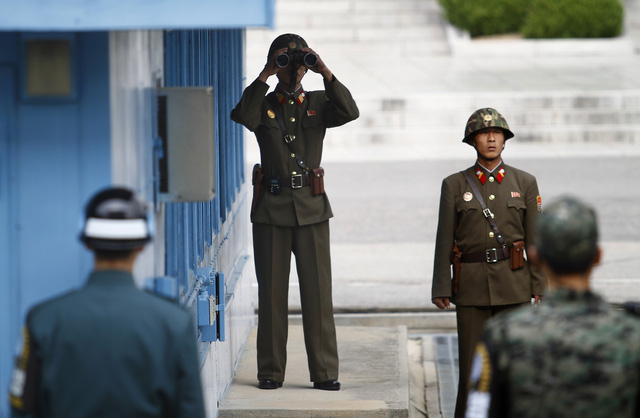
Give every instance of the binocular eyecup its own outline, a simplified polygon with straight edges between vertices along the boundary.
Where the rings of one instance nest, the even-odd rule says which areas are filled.
[[[312,67],[316,65],[317,61],[317,56],[313,53],[309,52],[305,53],[304,51],[299,50],[295,50],[290,52],[278,54],[275,58],[275,62],[278,67],[283,68],[287,67],[292,63],[298,65],[303,65],[307,67]]]

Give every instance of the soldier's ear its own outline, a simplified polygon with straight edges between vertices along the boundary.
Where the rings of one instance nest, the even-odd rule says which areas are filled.
[[[599,247],[598,246],[596,254],[594,258],[593,263],[594,266],[600,264],[602,257],[602,249]]]

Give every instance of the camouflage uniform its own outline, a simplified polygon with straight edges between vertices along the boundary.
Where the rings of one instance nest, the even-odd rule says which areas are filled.
[[[537,417],[640,417],[640,318],[627,312],[613,309],[597,295],[588,291],[574,291],[564,287],[550,293],[538,308],[518,310],[509,315],[499,316],[489,321],[476,353],[470,379],[471,383],[467,411],[467,417],[490,417],[516,416],[520,418]]]
[[[536,229],[537,249],[540,258],[554,274],[553,286],[570,282],[575,288],[556,287],[537,309],[517,310],[489,321],[477,347],[471,374],[467,413],[468,417],[502,416],[533,417],[640,417],[640,318],[630,313],[638,305],[629,304],[629,312],[614,309],[590,290],[579,290],[588,285],[589,270],[599,259],[597,240],[598,236],[595,213],[592,209],[576,200],[569,198],[550,205],[539,219]],[[572,277],[572,282],[562,280],[568,275]]]

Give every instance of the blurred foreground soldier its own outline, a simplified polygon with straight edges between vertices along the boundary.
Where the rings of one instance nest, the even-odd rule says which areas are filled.
[[[475,148],[478,157],[475,165],[444,179],[442,184],[432,286],[432,302],[440,309],[448,309],[452,301],[456,306],[459,359],[459,383],[455,417],[463,417],[466,403],[467,383],[474,351],[486,321],[494,315],[531,303],[532,296],[538,303],[547,284],[540,271],[530,268],[524,255],[525,246],[532,244],[536,219],[541,209],[541,201],[535,177],[525,172],[504,164],[501,156],[506,140],[514,136],[504,118],[495,109],[483,108],[474,112],[468,120],[463,141]]]
[[[538,260],[550,280],[551,290],[544,302],[535,309],[519,310],[489,321],[477,349],[470,381],[471,387],[468,400],[467,417],[596,417],[609,418],[640,417],[640,317],[627,311],[614,309],[589,289],[589,279],[592,269],[601,259],[595,213],[591,208],[572,198],[564,198],[546,208],[537,225],[537,248],[530,251],[532,261]]]
[[[285,379],[289,277],[291,253],[295,254],[299,280],[304,332],[310,378],[316,389],[339,390],[337,345],[333,311],[328,219],[333,216],[323,183],[324,170],[320,166],[326,128],[339,126],[357,118],[359,114],[356,104],[347,88],[339,82],[322,60],[299,35],[285,34],[276,38],[269,49],[267,63],[257,79],[246,88],[239,103],[231,113],[232,120],[243,125],[255,134],[260,148],[261,164],[254,167],[253,178],[254,191],[251,215],[256,273],[259,287],[259,316],[257,341],[258,385],[261,389],[277,389]],[[304,92],[300,81],[309,69],[324,78],[325,91]],[[267,79],[275,74],[279,81],[274,92],[268,93]]]
[[[22,354],[17,360],[10,388],[10,401],[14,417],[59,417],[64,418],[115,417],[205,417],[194,331],[190,315],[173,303],[142,291],[136,287],[131,273],[136,257],[151,238],[144,205],[136,199],[131,191],[121,188],[109,188],[95,195],[88,203],[83,231],[80,238],[95,255],[94,269],[83,288],[39,304],[29,311],[24,329]]]

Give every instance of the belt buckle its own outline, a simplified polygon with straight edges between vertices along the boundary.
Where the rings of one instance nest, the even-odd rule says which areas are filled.
[[[490,249],[486,250],[486,262],[489,263],[496,263],[498,260],[498,256],[497,249],[495,248]],[[493,258],[492,256],[493,254]]]
[[[291,176],[291,188],[294,189],[298,189],[302,187],[303,186],[302,181],[302,174],[296,174]]]
[[[295,138],[295,136],[291,135],[284,135],[284,139],[287,144],[291,143]]]

